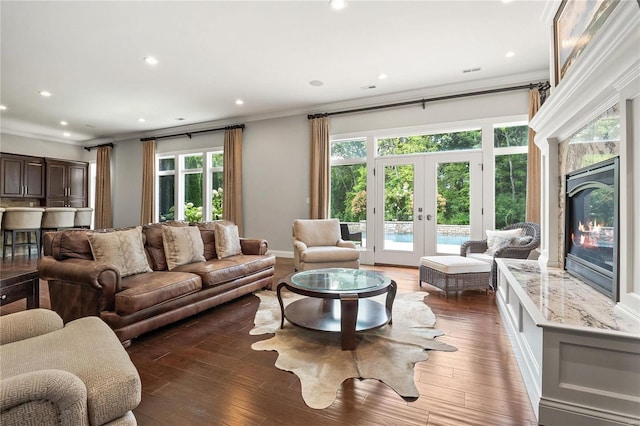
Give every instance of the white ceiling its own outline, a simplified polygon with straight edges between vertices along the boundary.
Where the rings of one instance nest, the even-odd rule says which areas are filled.
[[[1,25],[1,82],[0,103],[8,108],[1,112],[1,132],[54,140],[87,141],[141,134],[152,130],[211,121],[230,121],[295,112],[304,113],[346,101],[371,102],[371,97],[400,96],[440,87],[478,87],[516,75],[549,73],[549,32],[541,18],[546,2],[515,0],[506,4],[500,1],[350,1],[344,11],[331,10],[328,1],[187,1],[29,2],[4,0],[0,3]],[[142,61],[145,56],[156,56],[160,63],[153,67]],[[316,88],[308,82],[321,79],[325,85]],[[464,74],[461,70],[478,67],[482,71]],[[49,90],[53,96],[44,99],[38,91]],[[380,72],[389,75],[386,80],[378,80]],[[511,59],[504,56],[509,50],[516,54]],[[59,124],[61,119],[70,123],[65,128]],[[235,105],[236,99],[243,99],[244,105]],[[373,84],[376,89],[362,89]]]

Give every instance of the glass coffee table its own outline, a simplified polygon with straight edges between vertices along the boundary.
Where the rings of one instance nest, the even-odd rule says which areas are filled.
[[[397,289],[397,283],[385,276],[371,271],[354,269],[336,268],[328,268],[295,273],[287,276],[277,285],[277,296],[281,311],[281,328],[284,328],[285,318],[293,324],[307,329],[341,333],[342,350],[353,350],[356,345],[356,332],[380,327],[392,321],[392,307]],[[283,288],[306,297],[292,302],[285,308],[280,294]],[[369,298],[387,293],[385,305]]]

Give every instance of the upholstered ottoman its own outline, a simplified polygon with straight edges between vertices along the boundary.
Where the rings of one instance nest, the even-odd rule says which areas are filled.
[[[426,256],[421,258],[420,263],[420,287],[424,282],[432,285],[444,291],[447,297],[450,291],[457,291],[475,289],[490,289],[490,282],[491,264],[486,262],[470,258],[459,256]]]

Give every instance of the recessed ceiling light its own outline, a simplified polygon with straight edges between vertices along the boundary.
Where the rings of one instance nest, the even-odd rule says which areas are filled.
[[[158,60],[154,57],[150,56],[146,57],[145,56],[144,60],[147,64],[152,65],[156,65],[158,64]]]
[[[4,105],[0,105],[0,110],[5,110],[8,108]]]
[[[505,56],[506,58],[510,58],[514,56],[515,56],[515,52],[511,51],[510,51],[508,52],[507,52]]]
[[[141,123],[147,122],[146,121],[146,119],[141,117],[140,119],[139,117],[137,121]]]
[[[235,102],[236,105],[243,105],[244,103],[245,102],[241,99],[237,99]]]
[[[65,133],[64,131],[63,136],[67,137],[71,136],[70,133],[66,132]]]
[[[68,122],[64,121],[60,121],[60,124],[63,126],[67,126],[68,124]]]
[[[511,2],[513,0],[501,0],[502,2],[502,3],[506,4]]]
[[[330,6],[335,10],[341,10],[345,8],[346,6],[346,0],[330,0]]]
[[[325,84],[322,81],[318,80],[313,80],[309,82],[310,85],[315,87],[319,87]]]
[[[383,80],[388,78],[388,77],[385,73],[381,73],[378,75],[378,79]]]
[[[39,94],[44,97],[48,97],[52,96],[52,93],[48,91],[44,90],[40,90],[42,91],[39,91]]]

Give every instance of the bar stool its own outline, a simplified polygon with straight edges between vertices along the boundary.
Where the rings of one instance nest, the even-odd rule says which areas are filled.
[[[93,214],[93,208],[86,207],[84,208],[77,208],[75,215],[74,224],[74,228],[91,228],[91,222]]]
[[[7,207],[4,212],[2,225],[3,231],[3,258],[6,257],[7,247],[11,246],[11,254],[13,259],[15,256],[15,250],[16,246],[28,246],[28,254],[31,255],[31,245],[35,244],[38,249],[37,252],[40,256],[40,242],[41,230],[40,226],[45,208],[17,207]],[[17,237],[21,234],[26,234],[26,242],[17,243]],[[35,234],[36,241],[32,242],[31,237],[32,233]],[[9,235],[11,235],[11,243],[9,244],[7,240]]]
[[[5,210],[5,208],[1,207],[0,208],[0,229],[3,229],[2,224],[2,220],[3,214]]]
[[[64,207],[46,207],[41,222],[41,228],[42,232],[51,231],[56,231],[67,228],[73,228],[75,219],[76,208]]]

